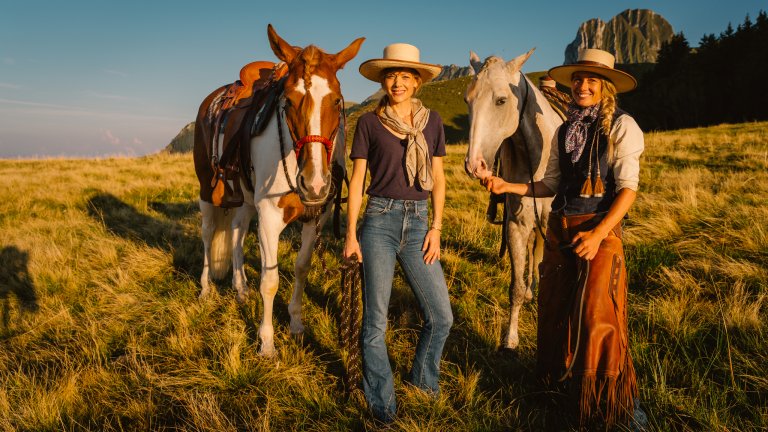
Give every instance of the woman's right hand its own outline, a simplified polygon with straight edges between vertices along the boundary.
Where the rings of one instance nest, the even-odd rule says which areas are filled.
[[[356,237],[352,236],[352,237],[347,236],[343,253],[345,259],[350,261],[356,259],[357,262],[362,263],[362,255],[360,247]]]

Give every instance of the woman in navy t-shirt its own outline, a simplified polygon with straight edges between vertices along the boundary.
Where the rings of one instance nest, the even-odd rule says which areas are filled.
[[[393,422],[396,412],[394,383],[385,340],[388,308],[395,268],[395,262],[399,262],[421,309],[424,323],[417,345],[409,380],[412,385],[436,396],[439,391],[439,365],[443,347],[453,321],[447,287],[440,262],[440,240],[445,193],[443,161],[445,142],[442,120],[437,113],[426,108],[413,95],[421,84],[434,78],[441,70],[440,66],[420,62],[418,48],[407,44],[391,44],[384,49],[384,58],[368,60],[360,66],[360,74],[373,81],[379,82],[386,93],[375,111],[361,116],[357,124],[350,157],[354,161],[349,193],[345,258],[362,261],[364,274],[362,343],[363,363],[363,387],[368,404],[375,418],[384,422]],[[366,170],[371,172],[368,202],[359,232],[356,226],[361,205]],[[428,200],[431,195],[433,221],[428,220]]]

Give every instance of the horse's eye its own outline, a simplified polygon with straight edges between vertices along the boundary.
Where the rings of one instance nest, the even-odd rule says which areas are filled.
[[[507,99],[503,97],[499,97],[501,98],[497,98],[495,103],[496,103],[497,107],[498,106],[504,105],[506,103]]]
[[[341,103],[341,98],[336,98],[334,102],[334,105],[339,106]]]

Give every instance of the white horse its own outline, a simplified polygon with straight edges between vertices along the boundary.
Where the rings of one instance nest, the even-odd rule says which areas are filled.
[[[520,70],[534,50],[530,51],[508,62],[494,55],[481,62],[474,52],[470,52],[470,62],[476,73],[466,92],[465,99],[469,107],[470,127],[469,145],[465,161],[465,170],[472,178],[481,178],[490,174],[497,154],[501,165],[499,175],[507,181],[521,183],[540,180],[543,176],[556,130],[562,121],[543,95]],[[536,198],[534,211],[534,199],[507,194],[504,201],[506,218],[505,225],[508,249],[512,267],[509,295],[511,306],[506,334],[502,346],[507,349],[516,349],[519,343],[518,325],[520,309],[523,303],[532,299],[532,291],[538,281],[538,267],[543,255],[543,240],[538,229],[534,229],[537,224],[545,230],[553,198]]]
[[[340,115],[343,111],[343,100],[336,72],[356,55],[364,39],[360,38],[336,54],[327,54],[315,46],[295,47],[280,38],[270,24],[268,34],[271,47],[276,56],[289,66],[284,81],[284,87],[277,103],[277,115],[270,113],[271,118],[262,133],[250,139],[250,152],[253,193],[246,192],[242,206],[226,210],[204,200],[201,192],[202,233],[204,256],[200,298],[211,293],[211,279],[222,279],[229,269],[230,257],[233,268],[232,285],[237,289],[237,300],[243,302],[248,298],[249,290],[243,266],[244,262],[243,245],[252,216],[258,214],[258,236],[261,259],[260,291],[263,302],[263,317],[259,327],[260,355],[271,356],[275,354],[274,331],[272,322],[273,302],[279,285],[278,264],[278,246],[280,234],[288,224],[302,213],[314,213],[311,219],[303,218],[301,246],[295,262],[294,289],[288,308],[291,334],[301,334],[305,330],[302,321],[302,298],[317,234],[330,213],[327,204],[332,198],[332,163],[343,169],[345,153],[344,133]],[[195,159],[202,190],[206,188],[204,181],[210,182],[210,177],[200,175],[200,170],[210,172],[210,160],[199,161]],[[198,126],[207,109],[205,101],[198,115]],[[212,100],[224,90],[218,89],[205,100]]]

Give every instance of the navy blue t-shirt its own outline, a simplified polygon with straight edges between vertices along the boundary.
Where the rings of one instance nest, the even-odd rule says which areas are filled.
[[[418,182],[414,181],[414,186],[409,186],[405,166],[405,155],[407,139],[400,139],[382,124],[375,112],[369,112],[360,117],[357,124],[350,154],[351,159],[367,159],[371,178],[367,193],[372,196],[404,200],[423,200],[428,198],[429,191],[422,190]],[[441,157],[446,155],[444,130],[442,120],[436,111],[430,110],[428,122],[423,131],[429,150],[430,155]]]

